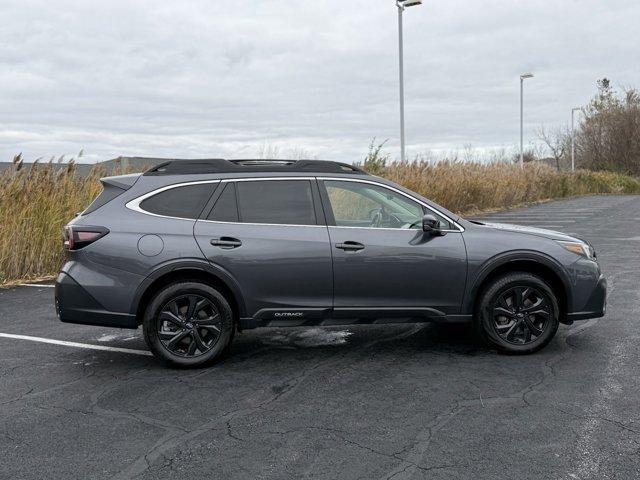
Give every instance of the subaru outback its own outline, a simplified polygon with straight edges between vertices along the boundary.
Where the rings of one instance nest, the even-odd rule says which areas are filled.
[[[167,364],[184,367],[206,365],[218,360],[228,349],[236,332],[259,327],[277,327],[415,322],[470,322],[484,341],[502,352],[520,354],[535,352],[550,342],[561,323],[604,316],[606,303],[606,281],[599,268],[593,247],[584,240],[549,230],[468,221],[412,191],[347,164],[319,161],[212,160],[170,160],[143,173],[102,178],[103,192],[64,229],[67,259],[56,281],[55,296],[56,311],[62,322],[135,329],[142,325],[145,340],[153,354]]]

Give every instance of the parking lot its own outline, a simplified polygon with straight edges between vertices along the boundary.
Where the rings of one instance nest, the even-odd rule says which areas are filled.
[[[0,290],[0,478],[5,479],[152,479],[156,478],[283,479],[291,478],[430,479],[640,479],[640,225],[640,196],[592,196],[553,202],[485,216],[484,220],[562,230],[592,241],[610,286],[608,316],[562,327],[548,348],[533,356],[511,357],[477,346],[466,326],[404,325],[252,330],[236,336],[229,358],[212,368],[187,371],[162,368],[148,353],[140,332],[61,324],[54,315],[52,287],[19,286]]]

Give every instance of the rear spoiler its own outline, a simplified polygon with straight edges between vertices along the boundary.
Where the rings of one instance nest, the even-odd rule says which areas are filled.
[[[121,189],[125,191],[132,187],[142,174],[139,173],[125,175],[113,176],[101,178],[100,180],[103,186],[110,185]]]
[[[85,215],[89,214],[108,203],[115,198],[129,189],[134,185],[141,175],[139,172],[135,174],[121,175],[101,178],[100,180],[103,186],[103,190],[100,194],[80,215]]]

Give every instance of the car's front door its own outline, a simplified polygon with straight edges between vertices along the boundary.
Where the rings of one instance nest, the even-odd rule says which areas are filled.
[[[247,308],[247,315],[272,324],[300,324],[312,318],[322,318],[332,306],[332,270],[330,246],[315,179],[294,177],[285,179],[249,179],[223,181],[210,202],[214,204],[195,225],[194,232],[198,244],[211,263],[229,273],[240,286]]]
[[[319,182],[327,219],[333,255],[334,297],[334,315],[339,316],[372,316],[379,317],[394,316],[428,317],[459,313],[465,284],[467,266],[466,251],[461,234],[452,222],[440,215],[442,229],[450,230],[440,237],[423,233],[421,221],[424,213],[438,214],[398,190],[372,181],[339,179],[326,179]]]

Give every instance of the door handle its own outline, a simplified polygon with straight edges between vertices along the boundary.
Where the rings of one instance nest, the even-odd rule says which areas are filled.
[[[348,241],[343,243],[339,243],[335,245],[336,248],[341,249],[345,251],[359,251],[364,249],[366,247],[362,244],[357,242],[352,241]]]
[[[238,239],[230,237],[222,237],[218,238],[211,239],[210,244],[213,246],[217,246],[224,249],[231,249],[239,247],[242,245],[242,242]]]

